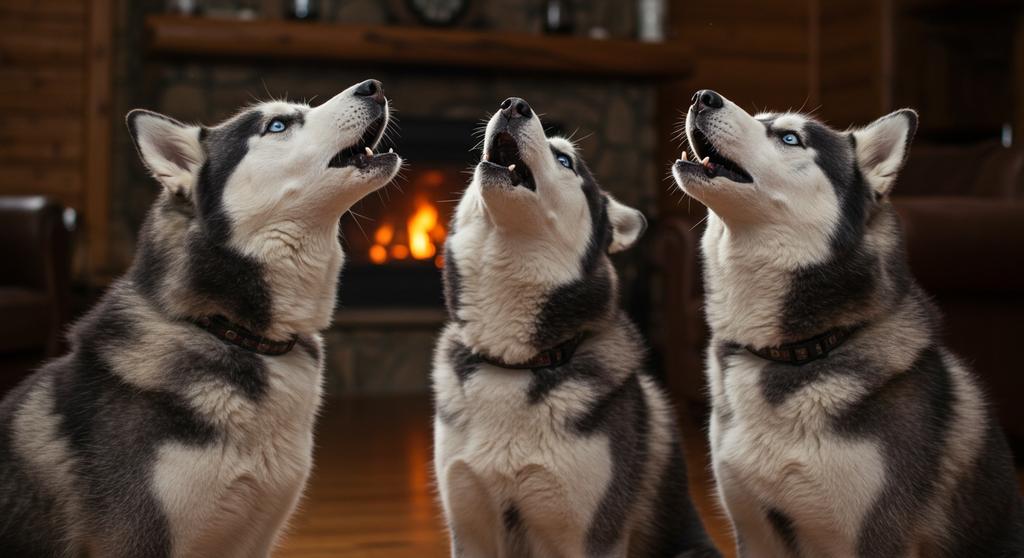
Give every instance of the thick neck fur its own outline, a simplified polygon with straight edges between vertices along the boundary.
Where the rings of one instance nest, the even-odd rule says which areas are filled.
[[[862,237],[839,243],[831,236],[795,235],[793,231],[731,227],[712,212],[702,242],[706,291],[706,313],[712,332],[722,340],[755,347],[767,347],[802,340],[836,327],[865,324],[891,313],[908,291],[912,282],[905,259],[897,217],[887,199],[872,209]]]
[[[582,269],[585,262],[579,257],[566,258],[564,251],[546,246],[543,239],[511,238],[489,225],[474,223],[460,230],[449,239],[447,259],[455,265],[447,265],[445,271],[451,317],[456,324],[461,342],[475,352],[514,363],[524,361],[581,331],[600,329],[610,318],[613,307],[616,279],[615,271],[606,255],[600,254],[589,270]]]
[[[259,233],[234,236],[245,240],[216,241],[188,203],[164,192],[151,211],[141,232],[135,261],[128,275],[132,283],[170,319],[176,320],[219,314],[267,338],[282,340],[296,334],[312,334],[328,327],[333,313],[338,277],[343,261],[336,221],[320,225],[287,221],[263,227]]]

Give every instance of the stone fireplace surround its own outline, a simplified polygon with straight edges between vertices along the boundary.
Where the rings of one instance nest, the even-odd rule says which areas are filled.
[[[665,188],[665,167],[656,163],[656,84],[632,78],[596,78],[495,70],[484,71],[394,66],[377,67],[317,61],[202,60],[145,56],[142,37],[134,25],[155,9],[152,2],[130,3],[122,9],[120,41],[135,42],[137,56],[118,60],[118,115],[138,105],[187,121],[215,123],[247,104],[273,96],[320,103],[353,83],[371,77],[381,80],[396,112],[400,127],[402,118],[459,122],[484,121],[507,96],[525,97],[545,118],[557,121],[574,137],[602,186],[619,199],[654,217],[659,188]],[[330,396],[427,392],[433,341],[445,318],[441,307],[379,308],[356,307],[341,299],[333,328],[326,333],[328,356],[327,388]],[[127,134],[119,126],[116,136],[112,198],[114,253],[125,266],[131,259],[135,232],[155,194],[155,187],[139,165]],[[648,283],[639,254],[615,258],[626,291],[638,281]],[[466,137],[463,153],[466,168],[475,163],[480,154],[471,150],[478,138]],[[376,196],[369,196],[362,205],[383,204]],[[402,153],[400,128],[395,149]]]

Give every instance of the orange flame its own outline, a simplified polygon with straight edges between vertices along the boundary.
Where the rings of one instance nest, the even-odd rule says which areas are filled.
[[[416,259],[425,259],[432,258],[436,252],[436,248],[430,236],[430,232],[437,226],[438,216],[438,210],[428,203],[421,202],[413,216],[408,220],[407,227],[409,242],[409,246],[412,256]]]
[[[437,267],[443,267],[443,258],[438,255],[438,246],[444,242],[446,232],[444,226],[439,223],[439,214],[437,208],[425,199],[417,199],[414,213],[407,219],[404,238],[392,224],[385,222],[376,229],[373,236],[374,243],[369,250],[370,261],[376,264],[385,264],[389,259],[403,260],[409,257],[418,260],[433,260]]]

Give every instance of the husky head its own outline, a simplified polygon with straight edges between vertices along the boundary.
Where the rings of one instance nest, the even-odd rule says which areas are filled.
[[[485,131],[484,154],[457,209],[446,249],[446,297],[452,318],[461,326],[464,343],[474,350],[510,362],[521,362],[569,337],[606,316],[615,306],[616,275],[607,255],[632,246],[647,226],[642,214],[605,195],[570,140],[546,136],[540,118],[523,99],[509,97],[489,121]]]
[[[141,289],[174,314],[192,315],[218,312],[258,330],[307,331],[325,328],[332,312],[336,277],[343,259],[338,239],[338,219],[358,200],[392,180],[402,162],[395,153],[373,154],[389,122],[389,108],[380,83],[369,79],[351,87],[317,107],[277,100],[250,106],[218,126],[187,125],[157,113],[137,109],[128,114],[127,123],[141,159],[163,190],[142,232],[133,275]]]
[[[888,196],[907,155],[917,124],[917,113],[908,109],[896,111],[860,129],[839,132],[805,115],[794,113],[767,113],[753,116],[712,90],[697,91],[686,118],[685,130],[690,148],[672,167],[678,186],[710,209],[703,245],[710,298],[707,308],[712,325],[730,333],[734,340],[766,346],[819,332],[842,321],[863,321],[895,289],[902,256],[898,227]]]

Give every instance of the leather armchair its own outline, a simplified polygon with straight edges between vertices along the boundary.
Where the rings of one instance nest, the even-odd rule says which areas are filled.
[[[39,196],[14,197],[0,195],[0,322],[0,389],[10,386],[43,358],[58,355],[63,349],[63,328],[69,319],[70,297],[71,234],[75,223],[74,212],[47,198]]]

